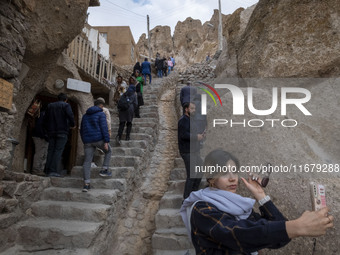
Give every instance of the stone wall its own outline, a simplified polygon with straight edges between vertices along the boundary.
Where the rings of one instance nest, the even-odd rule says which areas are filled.
[[[196,81],[200,81],[210,83],[216,78],[216,76],[214,72],[214,67],[210,65],[208,64],[210,63],[202,63],[198,64],[194,64],[192,65],[184,71],[183,72],[179,72],[179,82],[183,84],[187,84],[185,83],[190,82],[192,83]]]
[[[22,124],[25,123],[25,113],[35,95],[43,91],[56,95],[61,92],[53,88],[56,77],[65,81],[68,77],[79,78],[79,75],[71,63],[66,64],[61,53],[73,39],[76,35],[80,33],[85,21],[86,15],[86,11],[89,5],[89,0],[79,0],[70,2],[63,0],[58,0],[53,2],[44,2],[32,0],[23,0],[9,1],[1,0],[1,4],[0,17],[1,21],[0,32],[0,36],[3,43],[0,46],[0,77],[14,84],[13,110],[0,113],[0,122],[4,124],[0,128],[0,134],[1,138],[0,149],[1,153],[0,163],[6,166],[9,164],[11,145],[5,140],[9,137],[14,138],[20,142],[20,146],[16,148],[15,154],[22,158],[22,146],[24,146],[25,140],[22,136],[25,131]],[[23,169],[22,164],[18,166],[21,172]],[[48,86],[53,89],[47,89]],[[84,101],[88,101],[87,97]]]
[[[0,219],[0,236],[4,237],[0,240],[0,247],[5,248],[15,242],[15,231],[11,226],[20,219],[24,219],[30,212],[26,210],[32,202],[36,201],[43,189],[49,186],[49,180],[35,176],[18,172],[24,172],[23,162],[25,146],[27,120],[25,113],[31,102],[36,95],[42,92],[52,96],[67,90],[64,88],[59,90],[54,87],[56,78],[66,81],[66,77],[80,79],[77,69],[71,61],[61,53],[79,32],[80,33],[85,21],[89,0],[77,0],[73,1],[59,0],[51,2],[31,0],[16,0],[10,1],[0,0],[0,38],[1,42],[0,49],[0,78],[7,80],[14,85],[13,102],[12,109],[6,112],[0,112]],[[71,99],[78,103],[79,112],[84,112],[92,100],[92,96],[74,92],[67,91]],[[20,142],[16,148],[12,166],[10,167],[12,146],[7,138],[13,138]],[[8,167],[13,171],[7,171]]]

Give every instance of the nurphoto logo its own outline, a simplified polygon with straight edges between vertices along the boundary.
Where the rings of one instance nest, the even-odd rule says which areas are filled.
[[[247,104],[249,112],[257,116],[266,116],[272,114],[276,111],[279,104],[279,91],[281,96],[280,102],[281,110],[280,115],[285,116],[287,115],[287,105],[294,105],[306,116],[312,116],[311,112],[303,105],[311,100],[311,92],[305,88],[295,87],[283,87],[279,88],[275,87],[272,88],[272,98],[271,106],[269,109],[261,110],[255,108],[253,101],[253,87],[247,87]],[[297,120],[293,119],[283,119],[285,120],[275,119],[252,119],[248,120],[244,119],[239,121],[224,119],[213,119],[213,128],[217,125],[225,125],[230,124],[230,128],[236,125],[246,127],[261,127],[265,125],[265,123],[271,123],[271,127],[275,127],[275,123],[280,122],[283,127],[296,127],[298,124]],[[231,92],[233,100],[232,115],[239,116],[245,115],[245,96],[242,90],[237,86],[229,84],[215,84],[215,88],[223,89],[227,89]],[[201,109],[202,115],[206,115],[207,111],[207,98],[206,94],[201,94]],[[302,95],[298,98],[288,98],[287,95],[292,93]],[[210,86],[213,90],[220,100],[222,107],[222,103],[217,91]],[[214,100],[216,107],[216,102],[209,90],[208,93]]]

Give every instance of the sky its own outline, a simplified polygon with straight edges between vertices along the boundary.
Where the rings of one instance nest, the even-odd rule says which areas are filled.
[[[143,33],[147,33],[147,20],[146,16],[149,15],[150,21],[150,30],[151,30],[158,25],[166,26],[170,26],[172,35],[178,21],[183,21],[188,17],[201,20],[202,24],[211,19],[214,9],[218,9],[218,0],[100,0],[101,7],[89,7],[88,11],[89,13],[88,23],[92,26],[129,26],[134,37],[136,44]],[[258,2],[258,0],[221,0],[221,9],[223,14],[230,14],[240,7],[246,8]]]

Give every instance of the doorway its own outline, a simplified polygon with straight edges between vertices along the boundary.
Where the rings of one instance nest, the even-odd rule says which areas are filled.
[[[72,169],[76,163],[77,150],[78,134],[78,128],[70,129],[70,130],[67,142],[65,146],[60,164],[60,168],[61,168],[63,172],[69,175]],[[33,162],[35,151],[35,147],[34,143],[33,138],[34,122],[31,117],[26,115],[26,118],[28,118],[27,124],[26,139],[25,145],[26,173],[32,173],[33,166]],[[41,108],[42,110],[46,109],[48,104],[58,101],[57,97],[43,92],[35,96],[36,97],[31,101],[33,102],[38,99],[41,103]],[[74,117],[76,127],[78,127],[78,107],[77,103],[69,99],[68,98],[68,103],[70,104]]]

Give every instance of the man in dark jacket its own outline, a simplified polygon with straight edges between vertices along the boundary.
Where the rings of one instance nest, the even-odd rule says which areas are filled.
[[[180,101],[182,106],[185,104],[183,103],[192,102],[194,98],[197,93],[197,88],[192,86],[190,82],[188,82],[186,86],[181,89],[180,94]]]
[[[195,104],[187,102],[183,104],[183,115],[178,122],[178,142],[180,154],[184,161],[187,174],[183,198],[185,199],[189,196],[192,191],[198,190],[201,180],[201,176],[198,176],[195,172],[195,166],[202,166],[202,160],[200,156],[200,141],[204,139],[205,133],[199,134],[195,124],[191,119],[195,112]]]
[[[61,92],[58,96],[58,101],[48,105],[46,113],[44,120],[44,127],[47,131],[49,144],[47,157],[45,169],[46,176],[50,176],[61,177],[61,171],[59,166],[64,148],[68,138],[69,129],[75,127],[74,116],[71,107],[67,102],[67,95]]]
[[[149,83],[150,85],[152,80],[151,69],[151,65],[147,58],[145,58],[145,59],[141,66],[142,69],[142,73],[144,77],[145,83],[146,85],[146,76],[149,76]]]
[[[104,168],[100,172],[100,176],[104,177],[108,177],[112,175],[109,169],[110,160],[111,154],[111,148],[109,144],[110,140],[106,118],[105,114],[103,111],[104,103],[103,99],[99,98],[94,102],[94,106],[90,107],[86,112],[82,119],[80,132],[81,138],[84,144],[84,152],[85,156],[83,165],[84,185],[83,192],[89,192],[90,188],[91,164],[96,147],[100,149],[105,152],[104,160],[102,168]]]

